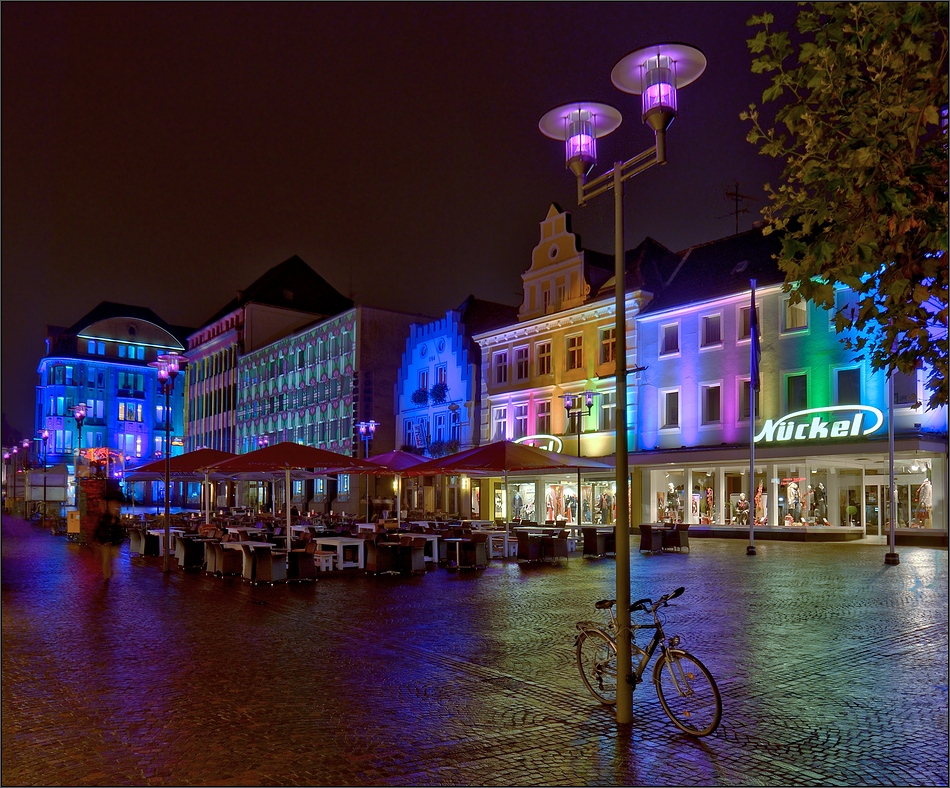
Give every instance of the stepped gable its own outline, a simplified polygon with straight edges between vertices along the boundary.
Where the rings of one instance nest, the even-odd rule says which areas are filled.
[[[780,236],[775,233],[764,235],[760,227],[742,233],[691,247],[677,254],[675,268],[667,274],[660,289],[656,290],[654,299],[644,308],[643,314],[710,300],[750,290],[750,279],[756,279],[759,287],[780,284],[785,278],[774,257],[780,250]]]
[[[456,311],[459,313],[461,322],[465,325],[468,335],[471,336],[508,325],[512,325],[518,322],[518,307],[479,299],[470,294],[459,306]]]
[[[271,268],[248,287],[239,291],[237,296],[206,321],[203,325],[210,325],[231,312],[252,302],[326,316],[333,316],[354,307],[353,301],[340,293],[298,256],[294,256]]]

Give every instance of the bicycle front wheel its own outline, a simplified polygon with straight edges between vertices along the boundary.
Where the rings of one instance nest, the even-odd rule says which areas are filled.
[[[617,689],[617,654],[615,642],[602,632],[595,630],[590,630],[579,634],[577,642],[577,663],[584,684],[594,697],[602,704],[611,705],[616,703]]]
[[[667,649],[654,666],[653,679],[661,705],[672,722],[687,734],[699,737],[711,734],[717,727],[721,719],[722,705],[720,693],[714,680],[708,670],[698,659],[686,652],[678,649]]]

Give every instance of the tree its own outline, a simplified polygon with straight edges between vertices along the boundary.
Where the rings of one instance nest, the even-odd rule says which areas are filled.
[[[752,72],[773,75],[761,102],[775,102],[774,118],[767,120],[754,103],[740,118],[752,122],[748,138],[765,155],[784,159],[785,165],[777,190],[766,184],[770,202],[764,210],[766,232],[781,231],[782,240],[778,263],[785,274],[785,290],[834,312],[837,329],[846,345],[877,369],[912,373],[923,361],[931,407],[947,403],[948,237],[947,61],[948,51],[948,3],[801,3],[796,25],[797,64],[788,31],[774,30],[772,14],[752,17],[747,24],[761,28],[748,43],[753,56]],[[834,290],[836,282],[856,292],[856,303],[836,308]]]

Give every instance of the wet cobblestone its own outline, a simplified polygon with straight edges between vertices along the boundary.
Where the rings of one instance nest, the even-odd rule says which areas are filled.
[[[614,595],[614,560],[573,558],[559,566],[525,567],[499,560],[479,573],[432,570],[419,577],[372,577],[356,572],[321,574],[317,583],[260,587],[178,570],[163,576],[159,559],[129,557],[125,546],[110,584],[103,583],[96,553],[16,519],[2,519],[2,783],[15,785],[948,785],[948,579],[946,550],[902,547],[899,567],[883,565],[884,545],[764,543],[755,557],[745,556],[745,544],[734,540],[692,540],[690,553],[632,557],[632,597],[657,596],[683,584],[688,592],[668,610],[667,629],[708,665],[723,692],[723,722],[713,736],[693,741],[668,722],[649,682],[635,690],[633,725],[617,727],[612,710],[598,706],[582,687],[573,659],[574,621],[600,617],[592,602]]]

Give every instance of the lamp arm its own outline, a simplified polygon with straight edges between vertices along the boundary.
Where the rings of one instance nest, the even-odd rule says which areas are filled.
[[[577,181],[579,206],[584,206],[589,200],[614,188],[614,174],[616,167],[587,182],[582,178],[578,177]],[[658,154],[658,146],[654,146],[636,155],[620,166],[621,183],[640,174],[658,163],[665,163],[665,158],[661,161]]]

